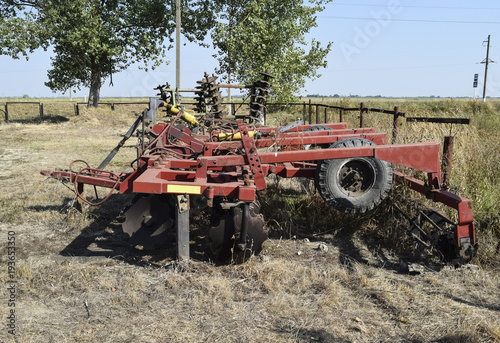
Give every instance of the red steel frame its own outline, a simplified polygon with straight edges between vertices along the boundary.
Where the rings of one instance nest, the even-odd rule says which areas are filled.
[[[441,189],[440,150],[440,143],[421,143],[394,145],[388,145],[386,133],[376,133],[372,128],[348,129],[345,123],[324,124],[332,130],[303,132],[311,125],[300,125],[281,134],[278,127],[258,127],[260,137],[250,137],[250,127],[239,120],[237,128],[243,139],[236,141],[214,141],[207,136],[191,135],[188,129],[173,127],[168,128],[168,135],[184,142],[185,147],[179,145],[162,150],[169,145],[165,132],[167,124],[161,123],[154,126],[153,131],[162,138],[157,143],[158,151],[148,155],[140,156],[139,167],[130,174],[116,174],[87,167],[78,172],[70,171],[43,171],[42,174],[79,184],[89,184],[116,189],[121,193],[182,194],[194,194],[203,195],[210,201],[217,196],[224,196],[244,201],[255,201],[256,191],[267,189],[265,176],[274,174],[284,177],[315,177],[315,160],[363,157],[372,157],[398,165],[421,171],[427,174],[427,181],[422,181],[395,171],[394,176],[395,180],[437,202],[442,203],[457,210],[459,219],[454,231],[456,247],[460,247],[465,242],[476,243],[473,215],[472,201]],[[304,150],[304,145],[313,144],[330,144],[339,140],[354,137],[367,138],[378,145],[350,148],[320,149]],[[266,152],[259,152],[259,148],[267,148],[278,146],[286,151]],[[199,155],[195,160],[189,156]]]

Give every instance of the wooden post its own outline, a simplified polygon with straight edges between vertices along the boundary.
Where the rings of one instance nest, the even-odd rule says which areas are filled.
[[[324,122],[325,124],[328,123],[328,118],[327,107],[325,107],[324,112]]]
[[[399,123],[398,117],[399,119],[399,107],[397,106],[395,107],[394,108],[393,125],[392,140],[392,144],[394,144],[396,143],[398,127]]]
[[[452,168],[453,150],[454,144],[454,136],[446,136],[444,139],[443,151],[442,164],[442,169],[443,173],[442,178],[442,186],[444,189],[448,189],[450,185],[450,181]]]
[[[309,120],[308,124],[311,124],[312,122],[312,108],[311,99],[309,99]]]
[[[340,109],[339,110],[339,122],[343,122],[343,117],[344,109],[342,108]]]
[[[8,105],[6,102],[5,107],[5,121],[7,122],[9,121],[8,112]]]
[[[316,124],[320,124],[320,116],[319,105],[316,105]]]
[[[306,104],[307,103],[303,102],[303,118],[305,124],[306,116]]]
[[[363,117],[364,111],[364,105],[363,101],[360,105],[360,128],[363,128],[364,120],[363,121],[364,117],[363,119],[364,115]]]
[[[39,110],[40,116],[42,119],[44,115],[43,104],[44,103],[40,103],[39,106]]]

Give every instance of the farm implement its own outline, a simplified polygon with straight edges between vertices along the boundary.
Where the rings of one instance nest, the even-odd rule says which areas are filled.
[[[206,75],[195,90],[197,104],[193,112],[180,105],[174,90],[167,85],[158,87],[160,98],[151,100],[150,109],[140,115],[119,144],[96,169],[85,163],[76,170],[74,166],[83,162],[79,160],[72,163],[68,170],[42,171],[42,174],[74,185],[76,194],[84,201],[94,205],[100,204],[108,198],[92,203],[81,195],[85,184],[111,189],[109,195],[114,191],[136,194],[131,206],[126,211],[122,228],[130,237],[131,245],[151,249],[165,243],[170,233],[175,232],[177,243],[177,259],[189,260],[189,214],[192,207],[212,207],[209,233],[211,249],[221,261],[242,260],[260,252],[268,234],[256,195],[267,188],[266,176],[275,175],[284,178],[300,177],[314,179],[317,191],[332,208],[343,213],[361,214],[374,209],[387,197],[394,181],[401,184],[436,202],[442,203],[456,210],[458,221],[454,222],[433,211],[420,211],[414,219],[404,214],[409,221],[411,234],[421,243],[429,247],[434,246],[442,258],[453,263],[465,263],[473,257],[477,248],[473,215],[472,202],[442,188],[440,143],[387,144],[387,133],[376,132],[371,128],[348,128],[346,123],[329,123],[322,125],[305,125],[300,121],[281,127],[264,126],[265,96],[272,76],[263,72],[263,78],[249,86],[251,97],[249,115],[222,116],[219,88],[225,86],[216,84],[216,78]],[[137,158],[131,164],[135,170],[129,173],[116,173],[104,170],[118,150],[134,133],[138,137]],[[426,176],[421,180],[392,169],[396,165],[419,171]],[[165,109],[166,115],[161,122],[156,122],[156,108]]]

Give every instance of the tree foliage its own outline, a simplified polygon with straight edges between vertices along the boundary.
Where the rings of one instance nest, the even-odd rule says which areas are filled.
[[[52,69],[48,71],[49,81],[45,84],[54,91],[65,91],[71,87],[90,87],[89,104],[96,106],[99,100],[99,91],[105,79],[137,62],[143,62],[146,66],[155,67],[164,62],[165,52],[172,47],[175,24],[175,0],[166,1],[160,0],[75,0],[20,1],[13,0],[0,2],[0,53],[17,58],[25,56],[39,48],[53,47]],[[190,41],[203,41],[208,29],[213,26],[213,17],[198,15],[209,10],[210,0],[183,0],[183,35]]]
[[[97,106],[99,99],[99,90],[106,79],[137,62],[153,68],[164,62],[166,51],[172,47],[175,28],[175,0],[2,0],[0,4],[0,54],[8,55],[15,58],[26,57],[37,49],[53,49],[52,67],[48,72],[48,80],[45,84],[54,91],[65,91],[71,88],[89,87],[89,105]],[[182,34],[189,41],[203,42],[210,31],[219,62],[219,73],[232,76],[236,82],[249,83],[258,78],[258,74],[268,68],[274,79],[273,94],[280,100],[288,100],[304,86],[306,79],[318,77],[317,69],[326,66],[326,57],[331,47],[331,42],[325,47],[313,39],[307,43],[305,36],[316,24],[316,15],[329,0],[214,0],[182,0]]]
[[[301,0],[252,0],[246,1],[224,0],[217,0],[216,5],[220,18],[212,32],[213,45],[217,50],[219,65],[218,73],[225,74],[230,74],[235,81],[246,84],[259,77],[258,74],[266,69],[270,69],[270,74],[274,76],[272,93],[278,101],[288,101],[304,86],[306,79],[313,79],[320,76],[317,71],[321,67],[326,67],[326,57],[330,50],[332,43],[328,43],[325,48],[317,41],[313,39],[308,43],[305,35],[316,25],[316,14],[324,9],[324,5],[332,0],[311,0],[305,2]]]

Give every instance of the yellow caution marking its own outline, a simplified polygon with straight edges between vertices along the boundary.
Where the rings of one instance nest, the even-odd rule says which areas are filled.
[[[167,193],[186,194],[201,194],[201,186],[178,185],[167,185]]]

